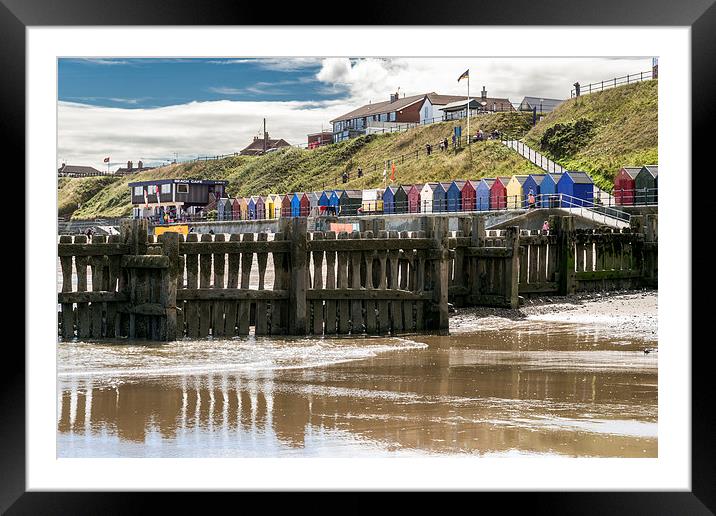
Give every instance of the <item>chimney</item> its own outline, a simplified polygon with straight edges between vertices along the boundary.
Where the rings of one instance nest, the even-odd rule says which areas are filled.
[[[127,164],[127,168],[128,170],[132,170],[133,166],[133,162],[132,161],[128,161]]]
[[[143,163],[140,159],[138,162],[138,169],[141,170],[143,169]]]
[[[390,95],[390,101],[391,103],[397,101],[399,97],[397,92],[395,93]]]
[[[254,136],[253,139],[255,141],[259,140],[258,139],[258,136]]]
[[[487,97],[487,93],[484,85],[482,89],[481,96],[482,100],[485,100]]]

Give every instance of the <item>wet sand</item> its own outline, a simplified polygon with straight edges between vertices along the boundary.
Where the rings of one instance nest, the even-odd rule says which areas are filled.
[[[656,457],[658,453],[657,428],[657,393],[656,292],[634,292],[627,294],[529,301],[521,310],[461,309],[451,317],[451,336],[415,335],[399,337],[270,340],[253,338],[161,344],[58,343],[58,457],[361,457],[465,454],[478,456],[553,455],[580,457]]]

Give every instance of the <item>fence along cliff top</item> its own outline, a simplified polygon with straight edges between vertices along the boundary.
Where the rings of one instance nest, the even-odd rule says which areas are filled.
[[[515,227],[502,231],[485,231],[482,216],[459,217],[460,230],[452,237],[447,230],[447,218],[422,218],[424,230],[411,233],[384,232],[381,219],[364,223],[364,232],[307,232],[306,218],[286,219],[272,241],[267,234],[221,235],[164,233],[155,240],[147,235],[146,220],[125,221],[120,235],[95,237],[90,244],[85,236],[60,236],[58,251],[63,279],[58,295],[60,334],[64,339],[109,338],[172,340],[179,338],[225,337],[248,335],[252,325],[257,335],[377,334],[448,330],[448,299],[459,306],[482,305],[517,308],[520,294],[565,294],[581,290],[614,289],[656,284],[656,216],[634,217],[632,227],[625,230],[575,231],[573,217],[552,217],[552,234],[530,234]]]

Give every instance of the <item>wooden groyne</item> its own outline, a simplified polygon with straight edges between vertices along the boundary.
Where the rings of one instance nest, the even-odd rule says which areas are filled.
[[[146,220],[125,221],[119,235],[94,237],[90,243],[85,236],[61,236],[58,246],[63,286],[58,294],[60,335],[65,339],[124,337],[157,340],[248,335],[252,326],[256,335],[393,334],[448,330],[448,301],[458,306],[482,305],[518,308],[520,296],[656,286],[656,216],[633,217],[632,227],[619,232],[611,229],[575,230],[573,216],[551,217],[552,232],[531,232],[512,227],[502,231],[485,231],[483,216],[461,216],[457,233],[448,233],[447,218],[423,217],[420,232],[385,232],[380,220],[371,221],[353,233],[308,232],[305,218],[282,219],[279,232],[270,239],[268,234],[210,235],[166,233],[156,238],[147,235]]]

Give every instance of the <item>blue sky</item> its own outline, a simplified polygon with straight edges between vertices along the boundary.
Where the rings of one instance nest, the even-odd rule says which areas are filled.
[[[292,67],[291,62],[279,63],[264,60],[216,58],[194,59],[59,59],[58,64],[58,96],[60,101],[76,102],[96,106],[131,108],[154,108],[188,103],[194,101],[216,101],[220,100],[243,101],[269,100],[274,101],[318,101],[339,99],[347,96],[347,89],[336,86],[330,88],[316,79],[316,74],[322,69],[320,60],[296,63]]]
[[[466,95],[466,80],[458,83],[457,79],[466,69],[470,69],[471,93],[477,95],[484,85],[489,96],[507,98],[516,105],[526,96],[567,99],[574,82],[589,83],[650,70],[652,57],[622,58],[430,58],[333,57],[209,58],[61,58],[58,63],[58,163],[93,166],[104,171],[103,158],[110,156],[110,170],[139,159],[149,165],[159,165],[175,155],[181,160],[238,152],[261,133],[264,117],[270,137],[284,139],[293,145],[306,145],[307,134],[331,128],[330,120],[370,102],[387,101],[391,93],[410,95],[432,93]]]

